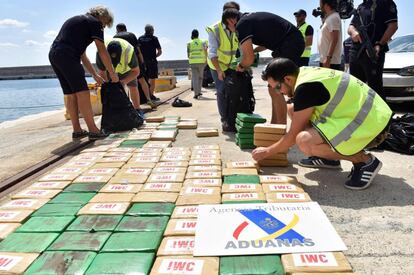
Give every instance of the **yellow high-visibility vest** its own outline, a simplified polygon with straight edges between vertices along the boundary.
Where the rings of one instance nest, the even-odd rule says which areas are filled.
[[[132,68],[129,67],[129,64],[133,58],[134,50],[133,46],[125,40],[120,38],[113,38],[104,42],[107,47],[109,43],[113,41],[117,41],[121,44],[122,52],[119,64],[115,67],[115,72],[119,74],[124,74],[129,72]]]
[[[388,124],[393,112],[380,96],[365,83],[347,73],[327,68],[307,67],[301,67],[295,86],[295,88],[303,83],[312,82],[319,82],[323,84],[329,92],[330,98],[328,102],[320,106],[315,106],[314,111],[311,117],[311,123],[333,149],[339,153],[347,156],[355,154],[362,150],[377,136],[383,131]]]
[[[238,47],[238,39],[236,33],[231,33],[229,37],[223,27],[221,20],[215,24],[211,26],[206,28],[206,31],[213,34],[218,42],[217,56],[221,70],[224,71],[230,68],[235,69],[237,65],[236,54]],[[207,63],[211,69],[215,70],[214,66],[209,58],[207,58]]]
[[[189,50],[189,64],[202,64],[206,63],[205,44],[206,43],[201,40],[202,39],[196,38],[187,44],[187,46]]]
[[[299,31],[300,31],[305,41],[306,44],[306,30],[309,25],[309,24],[306,23],[306,22],[299,27]],[[311,55],[311,46],[307,46],[309,47],[305,47],[304,51],[301,57],[310,57]]]

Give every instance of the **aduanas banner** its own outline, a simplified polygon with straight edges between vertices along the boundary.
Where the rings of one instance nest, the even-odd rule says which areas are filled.
[[[276,254],[330,251],[342,251],[347,250],[345,245],[320,207],[317,202],[308,202],[304,203],[283,203],[261,204],[232,204],[210,205],[200,205],[197,224],[195,240],[194,256],[248,255],[257,254]]]

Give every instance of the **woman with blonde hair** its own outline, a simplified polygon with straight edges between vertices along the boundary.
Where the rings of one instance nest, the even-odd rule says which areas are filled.
[[[91,63],[86,54],[86,48],[94,41],[101,59],[113,82],[118,82],[119,79],[113,68],[110,57],[106,49],[104,42],[104,28],[112,26],[114,18],[112,13],[105,6],[98,6],[91,8],[85,15],[79,15],[69,18],[63,25],[59,33],[52,44],[49,54],[50,63],[58,78],[64,94],[67,96],[67,108],[73,127],[72,139],[79,139],[88,136],[90,140],[94,140],[108,136],[100,130],[96,125],[93,118],[93,113],[90,101],[90,96],[89,91],[85,77],[85,72],[81,62],[97,83],[101,84],[103,80],[97,73]],[[88,131],[83,130],[80,125],[79,118],[79,110],[82,115],[88,128]]]

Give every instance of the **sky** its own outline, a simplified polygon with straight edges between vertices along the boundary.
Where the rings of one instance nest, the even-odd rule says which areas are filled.
[[[164,52],[158,60],[186,59],[186,44],[190,39],[192,29],[198,29],[200,33],[200,38],[208,39],[204,28],[216,22],[221,18],[222,5],[227,1],[221,0],[161,0],[157,1],[141,0],[104,0],[100,1],[82,0],[61,1],[51,0],[0,0],[0,67],[7,67],[41,65],[49,65],[48,56],[49,48],[65,20],[75,15],[86,13],[89,8],[99,4],[103,4],[111,9],[115,17],[115,24],[122,22],[126,24],[129,30],[139,36],[143,34],[145,24],[152,24],[155,29],[155,34],[159,39]],[[292,13],[300,8],[308,12],[307,22],[313,26],[315,31],[312,52],[317,52],[316,44],[319,34],[320,18],[316,18],[311,15],[313,9],[319,5],[319,0],[240,0],[241,12],[265,11],[275,13],[296,24]],[[398,7],[399,27],[396,36],[414,33],[409,14],[414,8],[414,0],[394,0]],[[94,62],[96,48],[92,43],[87,49],[87,53],[92,62]],[[115,33],[115,26],[110,29],[105,29],[105,37],[112,37]],[[344,36],[349,23],[349,19],[343,22]],[[363,0],[354,0],[355,7]],[[269,52],[265,52],[262,56],[269,56]]]

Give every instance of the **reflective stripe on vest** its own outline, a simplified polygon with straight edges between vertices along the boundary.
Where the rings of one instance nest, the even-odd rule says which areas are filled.
[[[120,61],[115,68],[115,72],[119,74],[124,74],[128,73],[131,69],[129,66],[129,64],[133,58],[134,50],[131,44],[129,44],[126,40],[119,38],[113,38],[104,42],[107,47],[109,43],[113,41],[116,41],[120,43],[122,50]]]
[[[315,129],[317,129],[334,150],[343,155],[352,155],[358,153],[363,149],[379,134],[383,131],[391,118],[392,112],[386,103],[367,85],[356,78],[348,74],[330,69],[324,68],[302,67],[299,74],[295,85],[296,87],[303,83],[312,82],[319,82],[323,84],[329,92],[330,98],[328,102],[320,106],[314,106],[314,111],[311,117],[311,122]]]
[[[299,27],[299,31],[300,31],[304,39],[306,45],[306,30],[309,25],[306,22]],[[309,47],[305,47],[304,51],[301,57],[310,57],[311,53],[311,46],[307,46]]]
[[[212,33],[215,37],[217,41],[218,45],[217,54],[219,64],[222,71],[224,71],[230,68],[234,69],[237,65],[236,53],[238,48],[238,41],[236,33],[231,33],[229,37],[223,27],[221,22],[217,22],[217,23],[211,26],[206,28],[207,33]],[[214,66],[209,58],[207,58],[207,63],[211,69],[215,70]]]
[[[205,45],[203,41],[197,38],[192,40],[192,41],[188,43],[189,51],[189,64],[203,64],[206,62]]]

